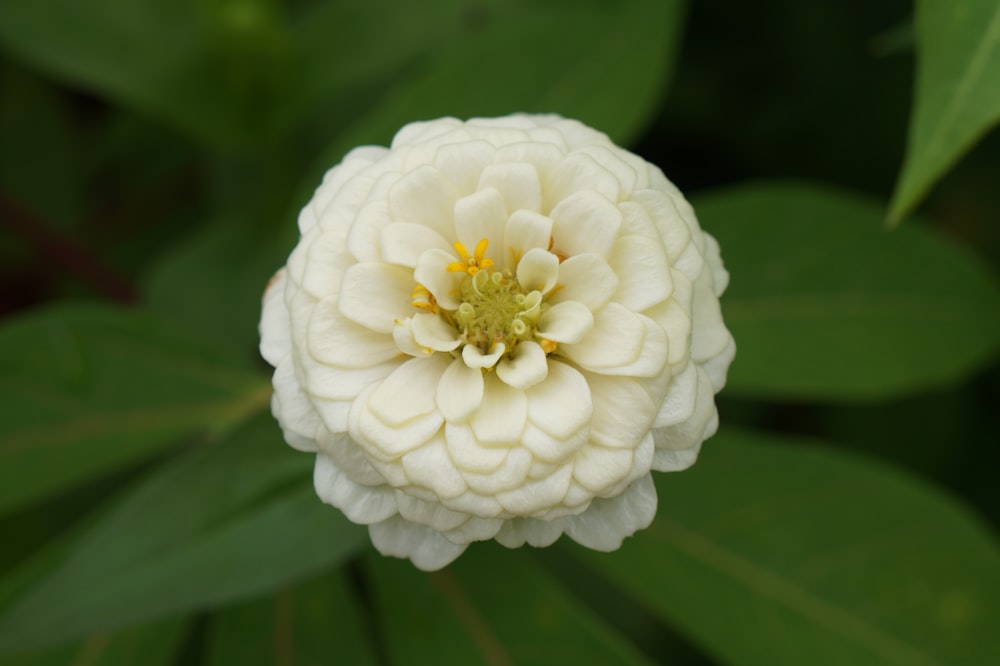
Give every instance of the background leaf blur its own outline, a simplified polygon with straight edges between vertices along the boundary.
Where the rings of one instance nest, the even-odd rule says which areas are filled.
[[[997,397],[1000,306],[996,267],[1000,254],[1000,143],[988,131],[998,118],[1000,15],[991,1],[925,2],[842,3],[561,0],[463,0],[339,2],[320,0],[5,0],[0,12],[0,543],[0,664],[375,663],[1000,664],[1000,578]],[[268,413],[269,369],[256,354],[260,293],[296,241],[295,216],[324,172],[355,144],[386,143],[405,122],[445,115],[497,115],[517,111],[555,111],[591,124],[660,166],[692,200],[705,228],[719,238],[732,281],[722,306],[740,350],[719,404],[723,428],[691,471],[656,478],[661,503],[656,523],[609,556],[564,543],[542,551],[477,544],[445,571],[429,575],[373,552],[362,529],[314,498],[310,457],[287,448]],[[918,215],[891,233],[883,225],[919,206]]]

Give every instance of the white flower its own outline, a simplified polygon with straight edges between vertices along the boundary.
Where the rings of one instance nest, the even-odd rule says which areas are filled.
[[[407,125],[396,135],[390,148],[358,147],[330,171],[299,217],[301,240],[264,295],[261,353],[275,367],[273,411],[290,446],[317,454],[314,479],[318,496],[368,528],[375,546],[384,554],[410,558],[420,569],[437,569],[454,560],[472,541],[494,539],[508,547],[549,545],[564,533],[587,547],[609,551],[652,520],[658,503],[650,472],[686,469],[718,426],[713,394],[721,389],[736,347],[721,318],[718,298],[728,281],[715,240],[701,230],[689,204],[656,167],[613,145],[604,134],[557,116],[516,115],[464,122],[451,118]]]

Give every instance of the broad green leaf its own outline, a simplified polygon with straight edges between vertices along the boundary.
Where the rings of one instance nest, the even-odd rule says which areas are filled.
[[[677,54],[685,4],[679,0],[628,0],[618,3],[564,2],[559,0],[512,5],[483,21],[482,28],[444,45],[425,60],[414,64],[392,89],[326,152],[327,167],[353,146],[364,143],[386,144],[397,129],[408,122],[446,116],[495,116],[515,112],[554,112],[575,118],[605,132],[621,144],[633,140],[650,119],[665,92]]]
[[[358,666],[377,663],[371,641],[372,637],[366,634],[362,620],[362,609],[347,583],[345,572],[339,571],[316,578],[266,598],[256,600],[223,610],[213,617],[206,661],[207,666],[266,663],[308,665],[344,664]]]
[[[810,442],[723,431],[707,444],[697,466],[682,474],[656,475],[660,506],[655,523],[611,555],[583,552],[584,559],[726,664],[766,666],[843,664],[964,665],[1000,663],[1000,638],[994,628],[1000,613],[1000,548],[994,536],[962,506],[935,489],[896,470]]]
[[[391,638],[386,646],[392,664],[638,664],[648,661],[616,632],[575,601],[551,576],[527,558],[527,552],[509,551],[494,544],[476,544],[447,569],[430,574],[419,572],[409,562],[373,557],[367,564],[384,635]]]
[[[11,651],[52,644],[153,619],[250,597],[282,586],[336,564],[354,552],[365,539],[364,530],[348,522],[340,513],[318,501],[311,486],[312,457],[289,450],[269,415],[261,415],[217,445],[198,447],[159,469],[121,497],[40,578],[3,609],[0,619],[0,651]]]
[[[0,656],[0,666],[121,666],[170,666],[176,663],[176,658],[189,626],[188,620],[173,619],[135,628],[112,634],[96,634],[80,643],[39,652]]]
[[[204,345],[195,327],[187,330],[138,310],[124,310],[102,305],[59,305],[36,310],[9,321],[0,330],[0,458],[0,514],[147,457],[185,436],[199,431],[224,429],[267,406],[271,389],[263,377],[243,367],[233,356]]]
[[[1000,291],[995,280],[975,255],[941,234],[913,225],[888,233],[882,228],[880,206],[874,201],[840,191],[801,184],[763,183],[712,192],[695,198],[695,209],[705,228],[719,240],[731,281],[723,300],[723,315],[737,342],[738,353],[729,375],[727,393],[796,400],[807,399],[869,400],[924,390],[959,380],[994,355],[1000,342]]]
[[[914,208],[938,179],[942,176],[983,136],[1000,121],[1000,4],[993,0],[920,0],[916,3],[917,61],[917,82],[906,156],[890,207],[889,220],[897,224]]]

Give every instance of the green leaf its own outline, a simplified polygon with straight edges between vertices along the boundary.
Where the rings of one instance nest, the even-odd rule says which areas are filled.
[[[467,33],[432,53],[426,60],[415,62],[404,77],[326,152],[327,165],[334,163],[352,146],[365,143],[386,144],[397,129],[408,122],[446,116],[496,116],[514,112],[555,112],[577,119],[609,134],[619,144],[634,140],[655,111],[670,80],[680,41],[684,3],[679,0],[631,0],[615,3],[549,1],[510,5],[484,14],[481,29]]]
[[[337,564],[356,551],[365,540],[365,530],[348,522],[340,513],[318,501],[311,486],[312,456],[299,454],[286,447],[271,417],[263,414],[217,445],[195,449],[157,470],[116,502],[40,579],[4,608],[0,621],[0,652],[46,645],[260,594]]]
[[[795,400],[872,400],[923,390],[960,380],[995,354],[1000,343],[1000,291],[990,273],[974,255],[942,235],[914,225],[889,233],[882,228],[878,203],[840,191],[801,184],[764,183],[717,191],[694,198],[696,210],[705,228],[719,239],[723,259],[733,277],[723,300],[723,314],[739,350],[730,372],[726,393]]]
[[[113,634],[97,634],[77,644],[39,652],[8,656],[0,656],[0,666],[83,666],[134,666],[138,664],[145,666],[170,666],[174,663],[189,626],[188,620],[171,619],[167,621],[135,628]]]
[[[141,311],[119,309],[102,305],[60,305],[37,310],[8,321],[0,330],[0,432],[0,513],[8,512],[93,477],[106,474],[161,450],[182,436],[209,429],[224,429],[263,408],[270,398],[270,387],[258,374],[245,369],[231,356],[206,347],[194,327],[186,331]]]
[[[1000,120],[1000,5],[994,0],[918,0],[916,10],[918,54],[916,90],[906,156],[889,211],[890,223],[899,223],[919,202],[938,179],[942,176],[983,136]]]
[[[935,489],[896,470],[808,442],[723,431],[707,444],[699,464],[682,474],[656,475],[660,509],[653,525],[612,554],[583,553],[587,562],[627,589],[631,595],[683,631],[725,663],[743,665],[860,664],[951,665],[1000,663],[1000,638],[994,628],[1000,613],[1000,548],[990,532],[962,506]]]
[[[384,634],[391,662],[395,664],[619,664],[642,664],[648,661],[611,628],[574,600],[555,580],[527,558],[527,552],[506,550],[494,543],[476,545],[445,570],[428,575],[417,570],[409,563],[374,556],[367,563]]]
[[[235,664],[275,663],[318,666],[335,663],[359,666],[377,663],[370,641],[364,630],[359,603],[350,589],[343,572],[339,571],[316,578],[267,598],[256,600],[224,610],[213,617],[206,661],[207,666],[228,666]]]

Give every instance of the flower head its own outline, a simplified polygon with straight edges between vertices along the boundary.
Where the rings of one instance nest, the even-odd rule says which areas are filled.
[[[272,408],[290,446],[317,454],[314,479],[318,496],[368,528],[375,546],[385,554],[409,558],[422,569],[437,569],[454,559],[473,541],[495,539],[508,547],[548,545],[564,533],[588,547],[608,551],[651,522],[657,506],[650,471],[681,470],[694,462],[702,443],[718,426],[713,394],[721,389],[736,347],[721,318],[718,299],[728,280],[715,240],[701,230],[689,204],[656,167],[613,145],[604,134],[559,116],[518,115],[464,122],[451,118],[406,125],[388,148],[359,147],[329,172],[299,218],[301,240],[264,295],[260,352],[275,368]]]

